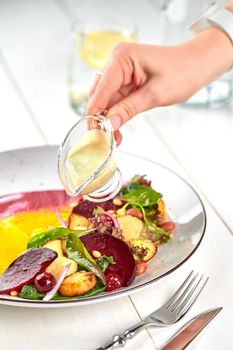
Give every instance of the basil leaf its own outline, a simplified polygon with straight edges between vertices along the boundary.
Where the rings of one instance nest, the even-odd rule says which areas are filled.
[[[101,281],[105,286],[105,281],[106,279],[103,273],[99,268],[95,261],[89,253],[85,247],[82,242],[75,234],[71,233],[70,233],[67,240],[66,247],[68,258],[69,258],[77,262],[77,264],[85,269],[94,273]]]
[[[104,255],[102,256],[96,260],[97,264],[102,271],[105,272],[107,268],[109,265],[110,264],[116,264],[116,263],[113,258],[112,256],[106,256]]]
[[[67,228],[59,227],[52,230],[45,232],[40,233],[31,238],[27,245],[28,250],[29,248],[40,247],[47,243],[48,241],[61,238],[65,238],[71,233],[73,233],[77,235],[80,235],[87,231],[88,230],[76,230]]]

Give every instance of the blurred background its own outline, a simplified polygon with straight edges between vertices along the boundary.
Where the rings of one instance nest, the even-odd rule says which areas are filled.
[[[127,41],[157,44],[174,44],[184,41],[190,37],[186,27],[209,1],[201,0],[117,0],[13,0],[0,0],[0,116],[3,127],[0,128],[0,150],[46,143],[60,143],[66,132],[81,114],[85,114],[86,95],[96,72],[101,69],[106,61],[111,48],[119,41]],[[232,78],[227,76],[202,91],[188,103],[193,110],[200,107],[205,109],[224,108],[230,108],[232,97]],[[30,126],[36,127],[36,131],[30,132]],[[18,145],[19,132],[22,136]]]

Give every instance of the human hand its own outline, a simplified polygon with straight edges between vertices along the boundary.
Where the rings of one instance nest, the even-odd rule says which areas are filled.
[[[190,97],[202,87],[214,80],[223,73],[229,69],[232,63],[232,46],[229,40],[225,34],[216,28],[211,28],[199,34],[193,39],[183,44],[175,46],[160,46],[124,43],[119,45],[114,49],[108,62],[103,71],[103,76],[97,76],[90,92],[90,97],[88,107],[88,114],[93,114],[105,109],[108,109],[108,116],[111,120],[113,127],[117,131],[116,136],[118,143],[122,140],[118,129],[130,119],[139,113],[154,107],[170,105],[184,101]]]

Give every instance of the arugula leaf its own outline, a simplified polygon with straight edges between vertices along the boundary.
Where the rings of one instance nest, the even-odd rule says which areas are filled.
[[[150,206],[157,204],[158,200],[162,198],[162,194],[156,191],[152,188],[147,186],[140,185],[139,183],[130,183],[129,185],[122,189],[122,195],[123,199],[128,199],[139,202],[141,205],[145,207]]]
[[[43,232],[40,233],[31,238],[27,245],[28,250],[29,248],[40,247],[47,243],[49,241],[54,239],[65,238],[71,233],[75,234],[79,236],[88,231],[89,230],[79,230],[67,228],[59,227],[49,231]]]
[[[133,208],[140,208],[146,227],[146,231],[153,230],[155,234],[155,242],[160,240],[163,242],[167,242],[170,238],[168,234],[165,230],[161,228],[156,225],[155,213],[158,208],[158,200],[162,198],[162,194],[156,191],[150,186],[146,186],[138,182],[144,177],[137,175],[135,175],[126,186],[121,189],[120,195],[121,199],[125,200],[126,204],[121,208],[117,211],[117,215],[125,215],[127,207],[130,206]]]
[[[165,243],[170,240],[170,236],[168,232],[167,234],[167,231],[162,228],[157,226],[154,222],[148,222],[150,228],[154,228],[153,229],[155,233],[155,237],[154,242],[156,242],[162,240],[163,243]]]
[[[85,247],[80,239],[75,234],[71,233],[70,233],[67,240],[66,247],[68,258],[69,258],[77,262],[77,264],[85,269],[94,273],[101,280],[102,284],[106,285],[106,280],[105,276],[96,263],[96,262],[89,253]]]
[[[107,268],[109,265],[110,264],[116,264],[116,263],[113,258],[112,256],[106,256],[104,255],[102,256],[96,260],[97,264],[102,271],[105,272]]]

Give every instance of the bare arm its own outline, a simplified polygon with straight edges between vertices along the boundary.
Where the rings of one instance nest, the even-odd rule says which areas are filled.
[[[111,120],[115,130],[119,130],[122,125],[138,113],[154,107],[174,104],[186,100],[204,86],[213,81],[229,70],[232,66],[233,62],[233,46],[231,41],[225,33],[219,29],[215,28],[210,28],[200,33],[190,40],[180,45],[174,46],[162,46],[124,43],[119,45],[114,49],[101,77],[97,77],[90,92],[90,97],[88,109],[88,113],[95,113],[103,109],[109,109],[108,115]],[[226,7],[233,12],[233,0],[229,0]]]

